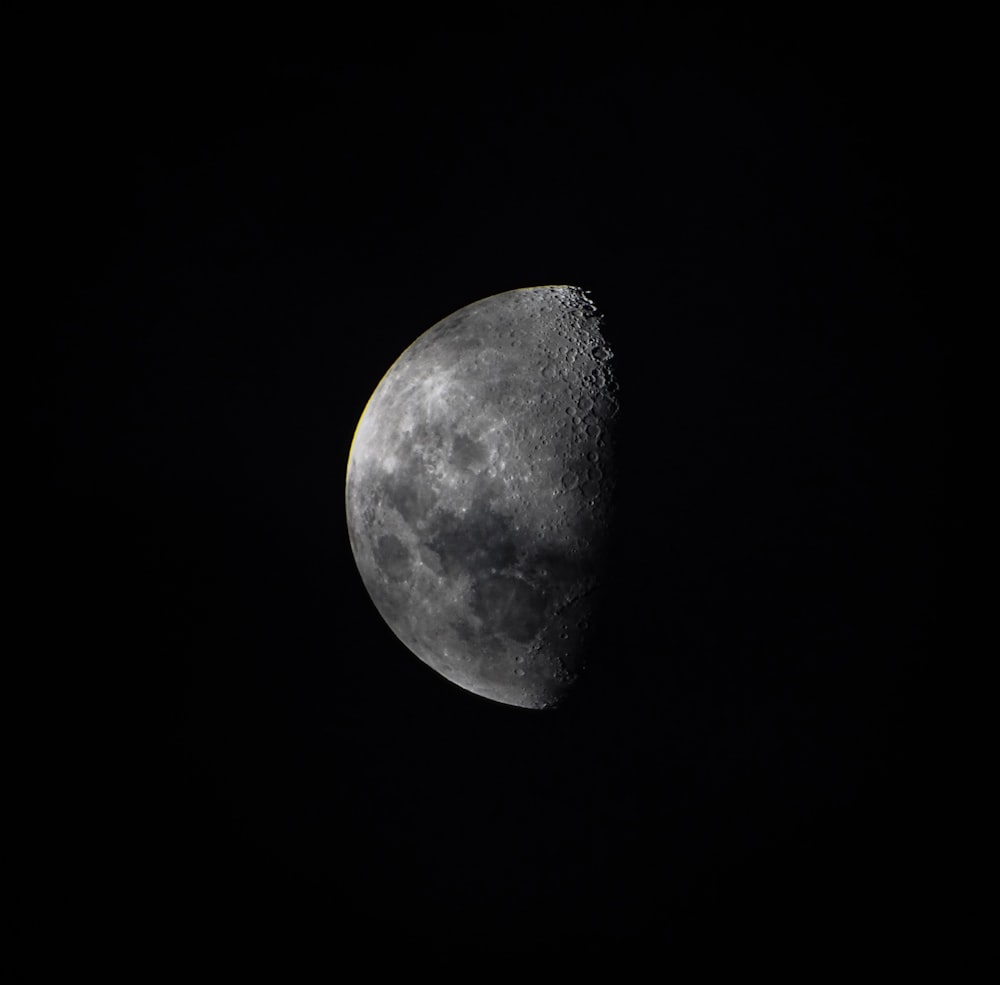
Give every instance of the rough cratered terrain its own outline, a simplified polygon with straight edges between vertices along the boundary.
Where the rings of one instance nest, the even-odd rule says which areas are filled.
[[[507,292],[470,304],[430,328],[403,353],[376,388],[358,424],[348,463],[346,501],[349,535],[360,575],[381,615],[403,643],[433,669],[465,689],[503,703],[534,708],[554,706],[579,675],[611,517],[614,472],[612,429],[618,406],[609,350],[602,336],[599,315],[585,292],[573,287],[542,287]]]

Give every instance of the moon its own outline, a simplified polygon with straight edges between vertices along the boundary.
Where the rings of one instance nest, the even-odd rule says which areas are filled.
[[[474,302],[433,325],[402,353],[378,384],[361,416],[349,452],[346,482],[347,529],[358,571],[376,608],[400,641],[438,674],[467,691],[503,704],[536,709],[556,707],[571,690],[587,664],[588,636],[605,581],[605,558],[612,528],[615,484],[614,431],[619,405],[611,351],[602,332],[603,320],[586,291],[570,286],[545,286],[508,291]]]

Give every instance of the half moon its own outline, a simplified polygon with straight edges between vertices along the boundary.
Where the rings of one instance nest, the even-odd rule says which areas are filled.
[[[359,421],[349,454],[346,485],[347,527],[358,570],[375,606],[397,637],[422,661],[459,687],[498,702],[529,708],[554,707],[570,690],[585,666],[588,630],[600,590],[612,516],[615,472],[613,430],[618,410],[617,387],[599,313],[585,291],[568,285],[513,290],[472,303],[432,326],[401,354],[374,391]]]

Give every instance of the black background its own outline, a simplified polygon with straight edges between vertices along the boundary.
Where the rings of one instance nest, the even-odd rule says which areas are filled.
[[[466,943],[487,953],[681,948],[889,954],[919,933],[931,902],[926,799],[930,728],[917,701],[934,630],[936,360],[920,297],[928,65],[917,33],[893,22],[783,21],[704,15],[591,23],[501,21],[490,32],[423,32],[401,41],[334,29],[322,54],[178,42],[90,43],[59,54],[34,84],[44,103],[38,174],[52,283],[32,416],[46,436],[37,511],[40,661],[59,705],[40,734],[55,764],[41,783],[56,805],[40,819],[58,925],[150,955],[230,940],[245,949],[284,939],[341,950],[374,941],[451,952]],[[372,389],[403,348],[440,318],[481,296],[552,282],[584,286],[604,313],[622,387],[622,511],[612,568],[616,604],[599,637],[601,657],[574,702],[550,714],[494,706],[454,688],[407,653],[379,618],[356,573],[344,525],[343,482],[351,436]]]

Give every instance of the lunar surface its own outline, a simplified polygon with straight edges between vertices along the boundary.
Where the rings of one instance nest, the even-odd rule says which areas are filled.
[[[528,708],[552,708],[569,692],[586,664],[588,634],[599,598],[613,509],[614,469],[613,427],[618,411],[617,387],[598,311],[584,291],[567,285],[513,290],[475,302],[438,322],[406,349],[381,380],[363,412],[352,443],[347,469],[346,506],[349,536],[359,573],[376,607],[395,635],[422,661],[459,687],[495,701]]]

